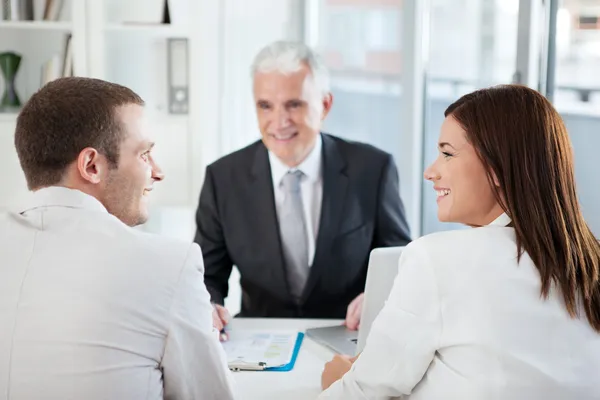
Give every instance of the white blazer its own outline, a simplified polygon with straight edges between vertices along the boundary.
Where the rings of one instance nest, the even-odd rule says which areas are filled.
[[[560,292],[553,290],[546,301],[540,297],[540,277],[529,256],[525,253],[518,264],[514,229],[507,227],[510,219],[504,214],[489,226],[465,230],[437,233],[420,238],[407,246],[400,260],[399,272],[388,300],[373,325],[364,350],[349,372],[319,397],[325,399],[388,399],[397,397],[413,400],[582,400],[600,399],[600,335],[589,326],[584,313],[580,319],[572,319],[567,313]]]
[[[89,400],[112,399],[229,399],[233,397],[232,383],[225,356],[212,325],[212,308],[203,280],[204,266],[198,245],[144,233],[129,227],[113,216],[94,198],[76,190],[55,187],[36,191],[31,204],[19,212],[0,216],[0,400],[57,399]]]

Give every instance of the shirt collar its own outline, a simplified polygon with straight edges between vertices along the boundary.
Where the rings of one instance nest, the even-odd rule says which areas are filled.
[[[492,226],[497,226],[506,227],[510,225],[512,221],[510,217],[505,213],[502,213],[502,214],[489,224],[487,225]]]
[[[96,211],[107,212],[103,204],[93,196],[84,193],[79,190],[56,186],[43,188],[33,192],[25,208],[20,209],[23,212],[42,207],[64,207],[84,209]]]
[[[322,162],[322,136],[319,134],[313,148],[306,158],[296,168],[291,168],[283,163],[275,154],[269,151],[269,160],[271,168],[271,172],[273,183],[275,187],[279,186],[285,174],[291,171],[300,170],[305,175],[305,179],[310,182],[316,182],[321,178]]]

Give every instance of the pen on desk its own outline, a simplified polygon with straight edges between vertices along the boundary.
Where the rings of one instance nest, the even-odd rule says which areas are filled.
[[[220,330],[219,337],[221,342],[227,341],[228,337],[228,336],[224,328]]]

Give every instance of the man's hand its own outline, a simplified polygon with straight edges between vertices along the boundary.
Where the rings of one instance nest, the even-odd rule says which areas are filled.
[[[358,356],[354,357],[350,357],[345,355],[335,355],[331,362],[326,363],[324,370],[322,374],[321,381],[322,389],[324,390],[328,389],[331,385],[344,376],[350,369],[352,365],[356,360]]]
[[[356,330],[359,328],[362,309],[364,297],[364,293],[359,294],[350,304],[347,309],[347,314],[345,322],[346,327],[351,330]]]
[[[212,315],[213,321],[213,326],[220,332],[222,332],[231,319],[231,315],[226,308],[218,304],[213,303],[213,311]],[[220,334],[220,340],[223,341],[227,340],[227,334]]]

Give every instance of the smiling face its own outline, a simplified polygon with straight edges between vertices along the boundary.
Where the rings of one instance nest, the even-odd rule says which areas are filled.
[[[314,146],[321,127],[321,122],[325,117],[331,107],[332,101],[331,95],[323,96],[319,89],[316,85],[308,67],[303,64],[299,70],[293,73],[285,74],[276,71],[270,72],[257,72],[254,77],[254,96],[259,126],[265,146],[279,158],[282,162],[291,167],[297,166],[306,158]]]
[[[164,176],[160,168],[154,160],[151,152],[154,145],[150,137],[148,124],[144,114],[144,108],[138,105],[128,105],[120,108],[116,117],[120,119],[124,138],[120,145],[118,166],[108,171],[104,185],[101,201],[109,212],[128,225],[133,226],[146,222],[148,218],[148,210],[147,197],[152,189],[154,182],[163,180]]]
[[[465,131],[450,114],[443,122],[438,144],[439,155],[435,162],[427,168],[424,174],[425,179],[432,181],[437,194],[438,214],[438,219],[443,222],[454,222],[474,226],[487,225],[504,212],[496,200],[488,178],[484,165],[473,147],[469,142]]]

